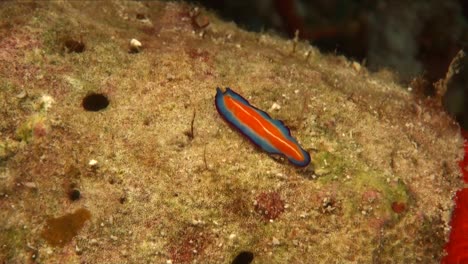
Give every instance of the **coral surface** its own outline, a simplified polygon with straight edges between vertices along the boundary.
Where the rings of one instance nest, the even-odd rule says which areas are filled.
[[[444,255],[444,245],[448,239],[450,214],[453,207],[452,197],[462,183],[457,163],[463,153],[463,142],[457,125],[442,111],[440,98],[430,99],[419,96],[417,87],[401,87],[389,72],[369,73],[364,66],[341,57],[322,54],[309,44],[270,35],[246,32],[206,11],[188,4],[152,1],[46,1],[24,2],[2,1],[0,5],[0,177],[0,259],[5,263],[225,263],[245,261],[255,263],[438,263]],[[296,168],[280,157],[272,157],[256,148],[221,119],[213,105],[217,86],[230,87],[276,119],[283,120],[293,135],[312,156],[312,164],[305,168]]]

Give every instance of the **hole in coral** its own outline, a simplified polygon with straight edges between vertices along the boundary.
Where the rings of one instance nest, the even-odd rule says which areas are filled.
[[[145,118],[143,123],[145,126],[149,126],[150,125],[152,120],[149,118]]]
[[[82,103],[83,108],[88,111],[99,111],[104,109],[109,105],[109,101],[105,95],[96,93],[91,93],[84,97]]]
[[[85,44],[81,41],[74,40],[72,39],[67,39],[69,40],[65,40],[64,45],[67,52],[70,53],[74,52],[76,53],[80,53],[84,52],[86,48]]]
[[[138,20],[142,20],[146,19],[146,15],[142,13],[138,13],[137,12],[136,17]]]
[[[231,263],[232,264],[249,264],[253,261],[254,255],[252,252],[248,251],[241,251],[234,259]]]
[[[69,199],[72,201],[76,201],[80,199],[81,195],[80,191],[78,189],[74,189],[69,192]]]

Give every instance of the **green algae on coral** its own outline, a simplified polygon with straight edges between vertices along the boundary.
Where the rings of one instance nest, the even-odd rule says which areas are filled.
[[[83,227],[85,222],[91,218],[91,214],[88,209],[81,208],[72,213],[56,218],[51,218],[47,219],[46,224],[41,234],[42,238],[44,238],[50,245],[54,246],[58,246],[62,247],[71,241],[78,233]]]
[[[1,162],[6,160],[10,157],[14,155],[14,153],[18,150],[19,146],[19,144],[17,141],[6,138],[4,141],[0,140],[0,165],[1,163]]]
[[[0,241],[2,241],[2,246],[1,244],[2,249],[0,251],[0,258],[6,263],[11,263],[8,261],[15,260],[16,256],[20,253],[24,242],[27,236],[27,230],[19,228],[5,228],[1,227],[0,230]]]
[[[16,132],[16,136],[18,140],[28,143],[36,136],[42,136],[45,132],[46,128],[44,124],[45,118],[42,114],[35,114],[30,117],[21,125],[17,128]]]

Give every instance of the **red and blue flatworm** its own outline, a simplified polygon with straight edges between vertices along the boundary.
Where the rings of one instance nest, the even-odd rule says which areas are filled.
[[[271,118],[267,113],[253,106],[245,99],[240,95],[228,88],[223,92],[218,86],[215,100],[215,104],[219,113],[225,120],[236,128],[252,142],[263,150],[271,154],[279,154],[284,156],[293,164],[297,166],[307,166],[310,162],[310,156],[308,152],[304,150],[292,136],[288,127],[284,125],[282,121]]]

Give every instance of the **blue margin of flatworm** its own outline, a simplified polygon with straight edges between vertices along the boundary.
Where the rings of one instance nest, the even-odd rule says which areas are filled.
[[[294,165],[302,167],[307,166],[310,162],[310,154],[302,148],[295,138],[292,137],[289,129],[282,121],[271,118],[267,113],[251,105],[245,98],[233,91],[228,86],[224,93],[218,86],[215,100],[215,105],[217,110],[224,120],[233,126],[254,144],[270,154],[280,154],[286,157]],[[249,129],[238,120],[232,116],[232,115],[225,105],[223,98],[225,96],[230,96],[247,106],[255,110],[267,120],[272,123],[290,140],[299,146],[299,147],[303,153],[304,159],[303,161],[296,160],[288,157],[282,153],[260,137],[254,132]]]

